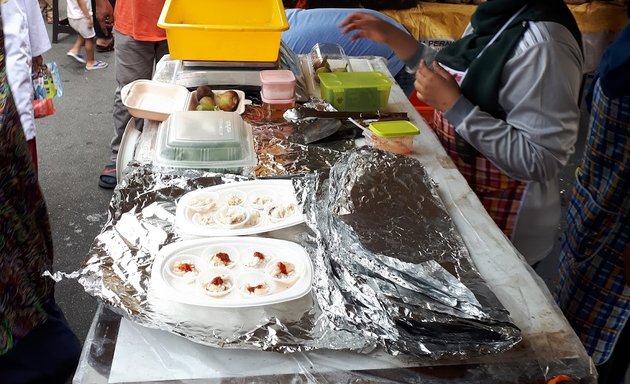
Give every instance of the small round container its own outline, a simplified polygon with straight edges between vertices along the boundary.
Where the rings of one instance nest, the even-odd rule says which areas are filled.
[[[243,191],[235,189],[224,193],[221,197],[221,202],[226,205],[231,206],[242,206],[245,202],[247,198],[247,194]]]
[[[194,197],[187,200],[185,205],[187,209],[191,212],[196,213],[200,213],[212,211],[216,209],[219,201],[219,197],[218,193],[214,192],[201,192]]]
[[[214,215],[213,219],[216,224],[226,229],[235,229],[244,227],[250,218],[250,214],[249,210],[241,206],[224,206],[217,211]]]
[[[419,134],[419,129],[414,125],[408,121],[384,121],[371,123],[368,130],[362,131],[366,139],[366,144],[382,150],[404,155],[413,152],[413,140],[415,136]]]
[[[219,297],[224,296],[234,290],[235,282],[230,270],[226,268],[211,268],[201,273],[197,279],[197,284],[200,290],[205,294],[211,297]]]
[[[168,274],[175,279],[188,283],[192,283],[200,274],[204,270],[205,264],[201,258],[195,255],[185,254],[178,254],[168,259],[164,265]]]
[[[260,247],[245,250],[243,257],[243,265],[249,268],[256,269],[263,269],[267,265],[270,260],[274,259],[274,253],[268,249]]]
[[[284,220],[294,215],[299,211],[297,205],[293,203],[278,202],[268,206],[265,211],[266,215],[272,223],[276,223]]]
[[[234,247],[227,245],[213,245],[205,249],[203,259],[212,267],[220,267],[231,268],[235,266],[239,261],[240,257],[238,250]]]
[[[217,224],[215,221],[214,217],[216,213],[213,211],[209,211],[211,212],[195,213],[194,213],[191,219],[192,223],[195,225],[203,227],[207,227],[216,226]]]
[[[262,86],[262,95],[268,99],[290,99],[294,97],[296,79],[292,71],[288,70],[262,70],[260,73],[260,79]]]
[[[273,284],[269,277],[263,273],[258,271],[247,271],[240,274],[237,279],[237,288],[241,295],[247,298],[251,298],[269,295],[273,293]]]
[[[250,216],[248,220],[244,226],[247,227],[253,227],[258,225],[262,223],[263,221],[263,217],[261,212],[257,210],[253,209],[249,211]]]
[[[299,270],[297,266],[294,262],[282,259],[275,259],[270,261],[265,268],[265,273],[269,278],[278,283],[285,284],[289,284],[294,282],[299,276]]]
[[[276,195],[272,190],[259,189],[252,192],[248,194],[248,202],[251,207],[257,210],[265,210],[265,208],[276,201]]]

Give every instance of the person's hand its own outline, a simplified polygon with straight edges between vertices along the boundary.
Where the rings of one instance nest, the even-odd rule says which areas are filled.
[[[417,97],[422,101],[436,109],[442,112],[446,111],[454,105],[461,95],[461,90],[454,77],[445,70],[435,61],[433,63],[433,71],[429,68],[424,60],[421,60],[420,64],[416,73],[416,80],[414,84],[417,93]]]
[[[108,34],[114,24],[114,12],[112,6],[108,0],[96,0],[95,4],[96,6],[95,16],[100,26],[103,33]]]
[[[393,35],[397,35],[400,30],[391,24],[371,14],[358,12],[350,15],[343,21],[338,26],[343,29],[343,34],[347,34],[353,31],[358,31],[348,38],[352,41],[362,38],[366,38],[374,41],[378,43],[387,43],[387,39]]]
[[[93,28],[93,21],[91,17],[87,17],[89,18],[86,18],[88,28],[90,29]]]
[[[35,73],[36,73],[41,69],[45,67],[43,60],[43,56],[41,55],[37,56],[32,57],[32,72]]]

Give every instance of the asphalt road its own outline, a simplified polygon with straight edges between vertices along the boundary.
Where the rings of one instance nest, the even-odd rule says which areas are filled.
[[[64,87],[64,95],[54,100],[56,115],[36,120],[40,184],[47,202],[52,227],[55,255],[54,271],[72,272],[79,269],[87,255],[90,245],[107,220],[107,208],[113,192],[98,187],[98,176],[109,155],[109,143],[113,134],[112,109],[115,85],[113,52],[97,53],[96,59],[111,63],[109,68],[87,72],[84,66],[65,54],[75,41],[76,36],[62,34],[59,41],[44,57],[45,62],[56,62],[59,68]],[[96,300],[85,292],[80,284],[75,280],[64,279],[56,285],[56,300],[64,311],[71,326],[83,343],[96,309]]]

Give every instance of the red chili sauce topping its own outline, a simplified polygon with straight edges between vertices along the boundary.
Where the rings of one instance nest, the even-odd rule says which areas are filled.
[[[264,285],[262,284],[260,284],[256,286],[251,286],[247,287],[247,290],[248,292],[253,294],[254,293],[256,289],[263,289],[264,287]]]
[[[265,259],[265,255],[263,253],[256,251],[255,251],[253,255],[255,257],[261,260],[264,260]]]
[[[211,282],[212,285],[217,285],[215,286],[223,285],[224,281],[221,276],[216,276]]]
[[[288,275],[287,269],[285,264],[283,262],[279,262],[278,261],[277,266],[281,274]]]
[[[225,264],[227,264],[231,262],[230,258],[228,254],[224,252],[219,252],[214,256],[216,257],[222,262]]]
[[[194,268],[194,265],[190,263],[181,263],[180,265],[179,263],[178,269],[183,272],[192,272]]]

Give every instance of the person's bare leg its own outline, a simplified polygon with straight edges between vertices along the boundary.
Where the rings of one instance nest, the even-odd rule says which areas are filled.
[[[85,39],[79,35],[76,40],[74,44],[70,50],[68,51],[71,52],[74,54],[80,54],[81,49],[85,44]]]
[[[89,38],[91,39],[85,39],[86,62],[86,67],[92,67],[96,61],[94,55],[94,49],[95,47],[94,42],[94,38]]]

